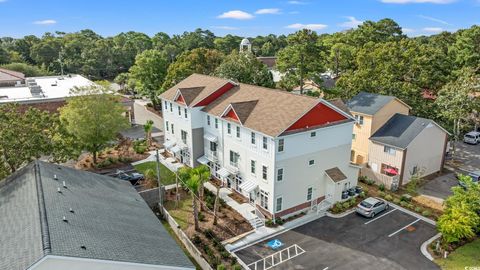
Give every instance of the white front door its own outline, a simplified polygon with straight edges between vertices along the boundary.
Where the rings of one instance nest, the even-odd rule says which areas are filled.
[[[335,201],[335,184],[333,181],[329,180],[327,180],[325,196],[325,200],[331,203],[334,203]]]

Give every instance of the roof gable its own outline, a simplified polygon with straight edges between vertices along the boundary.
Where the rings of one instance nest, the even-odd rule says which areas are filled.
[[[248,118],[258,102],[258,100],[254,100],[250,101],[240,102],[231,103],[227,109],[227,110],[223,117],[229,118],[237,121],[241,123],[241,124],[245,123]]]
[[[285,130],[286,133],[298,130],[305,129],[327,125],[344,120],[348,120],[348,118],[343,115],[335,110],[320,102],[319,102],[304,115]]]

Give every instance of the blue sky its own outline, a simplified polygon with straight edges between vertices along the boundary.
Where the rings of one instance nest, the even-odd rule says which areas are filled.
[[[30,34],[40,35],[48,31],[60,31],[71,32],[83,29],[91,29],[104,36],[111,36],[123,31],[139,31],[152,35],[161,31],[170,34],[176,34],[200,28],[209,29],[221,37],[229,33],[242,36],[252,36],[270,34],[287,34],[304,27],[314,29],[320,33],[341,31],[353,27],[365,20],[378,20],[385,17],[392,18],[400,24],[408,35],[433,34],[443,30],[453,30],[469,27],[474,24],[480,24],[480,0],[322,0],[149,0],[137,0],[131,1],[109,0],[0,0],[0,36],[20,37]]]

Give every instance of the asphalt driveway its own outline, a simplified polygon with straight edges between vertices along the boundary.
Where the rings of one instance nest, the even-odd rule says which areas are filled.
[[[441,175],[427,182],[419,188],[418,192],[425,195],[434,197],[442,199],[446,199],[449,196],[453,194],[451,188],[458,185],[458,181],[455,176],[454,172],[449,171],[449,172]]]
[[[461,142],[457,142],[457,151],[455,159],[454,167],[455,167],[461,171],[473,171],[480,170],[480,144],[476,145],[472,145]]]
[[[253,270],[278,269],[398,269],[439,269],[437,265],[424,257],[420,250],[422,243],[434,236],[436,231],[434,226],[426,222],[397,209],[392,209],[372,219],[368,219],[353,213],[341,218],[324,217],[256,244],[235,252],[238,257]],[[273,240],[277,240],[282,246],[274,250],[266,244]]]

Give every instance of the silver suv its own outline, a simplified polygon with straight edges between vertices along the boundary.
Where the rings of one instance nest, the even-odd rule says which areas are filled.
[[[372,218],[376,215],[383,211],[388,210],[389,206],[387,202],[381,199],[373,197],[369,197],[364,200],[357,205],[356,212],[361,215]]]
[[[480,132],[472,131],[464,135],[463,141],[466,143],[471,144],[476,144],[480,143]]]

